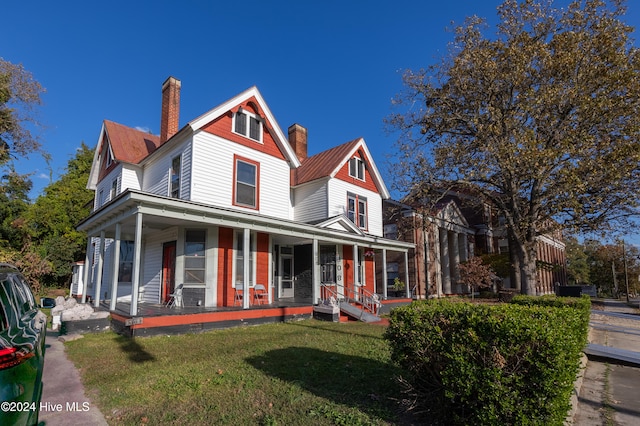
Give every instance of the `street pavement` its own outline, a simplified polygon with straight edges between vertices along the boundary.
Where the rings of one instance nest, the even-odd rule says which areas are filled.
[[[625,301],[605,300],[603,306],[594,305],[591,316],[589,339],[590,343],[585,350],[588,359],[578,396],[578,406],[572,421],[575,426],[591,426],[610,425],[623,426],[640,424],[640,312],[637,299],[628,305]]]
[[[43,393],[40,406],[39,425],[54,426],[107,425],[106,420],[98,408],[87,396],[81,382],[79,373],[73,364],[66,356],[63,342],[58,339],[58,333],[48,330],[45,343],[46,347],[43,377]]]

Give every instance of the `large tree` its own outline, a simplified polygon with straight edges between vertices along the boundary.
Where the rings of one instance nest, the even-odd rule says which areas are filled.
[[[407,190],[444,181],[477,191],[497,208],[504,219],[514,254],[515,278],[521,282],[523,293],[534,294],[536,284],[536,238],[561,226],[580,231],[622,229],[638,211],[640,184],[640,57],[630,38],[631,28],[621,20],[625,12],[624,1],[576,0],[564,9],[554,8],[553,2],[507,0],[498,9],[499,23],[494,37],[487,37],[488,27],[483,19],[472,17],[456,30],[449,54],[424,70],[404,74],[405,92],[395,100],[401,110],[388,119],[391,130],[400,130],[398,164],[399,181]]]
[[[25,157],[34,152],[45,154],[41,150],[41,145],[37,137],[39,124],[35,108],[41,104],[41,95],[45,90],[22,65],[13,64],[0,57],[0,166],[3,166],[12,160],[21,157]]]
[[[83,142],[73,158],[69,160],[64,174],[56,181],[47,186],[42,193],[23,215],[24,221],[22,229],[25,237],[31,243],[29,249],[48,261],[52,269],[38,278],[42,284],[49,286],[58,286],[67,285],[71,277],[71,262],[84,259],[86,248],[86,233],[75,230],[76,224],[90,214],[93,191],[87,189],[86,185],[92,164],[94,150],[90,148]]]

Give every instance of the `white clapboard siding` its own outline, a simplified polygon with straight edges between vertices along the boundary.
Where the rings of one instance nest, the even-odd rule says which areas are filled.
[[[339,214],[343,214],[347,215],[347,194],[350,192],[367,198],[367,220],[368,226],[367,233],[378,236],[383,236],[382,211],[382,198],[378,193],[357,186],[341,180],[333,178],[328,183],[328,216],[331,217]]]
[[[145,164],[142,190],[154,194],[162,196],[169,196],[169,176],[173,158],[181,154],[181,179],[180,198],[186,200],[190,200],[191,172],[191,138],[177,145],[174,149],[164,151],[159,155],[154,156],[152,160]]]
[[[328,198],[327,191],[327,180],[323,179],[299,186],[293,189],[294,209],[294,220],[301,222],[309,222],[326,219],[328,208],[327,202]]]
[[[199,132],[194,137],[192,161],[192,185],[191,200],[197,202],[237,209],[244,209],[233,205],[233,180],[234,154],[259,163],[260,167],[259,178],[259,210],[249,209],[245,210],[283,219],[291,219],[290,176],[290,167],[286,161],[245,146],[234,143],[214,135],[204,132]],[[256,148],[262,147],[256,143]]]

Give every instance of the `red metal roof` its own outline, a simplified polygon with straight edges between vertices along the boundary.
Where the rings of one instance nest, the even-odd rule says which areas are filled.
[[[115,161],[128,163],[137,164],[157,149],[160,145],[160,140],[159,136],[131,128],[111,121],[105,120],[104,125]]]
[[[292,184],[297,185],[325,177],[329,177],[336,169],[344,164],[348,159],[347,157],[361,140],[360,138],[351,141],[309,157],[304,160],[301,165],[295,172],[295,178]]]

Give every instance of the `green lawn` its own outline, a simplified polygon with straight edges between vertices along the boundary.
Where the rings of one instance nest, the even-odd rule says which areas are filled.
[[[340,324],[307,320],[298,322],[234,328],[199,334],[128,339],[112,333],[94,334],[66,344],[67,354],[80,370],[87,391],[111,424],[206,424],[323,425],[402,424],[399,406],[400,388],[394,379],[400,372],[390,363],[388,343],[382,338],[384,326],[359,323]]]

